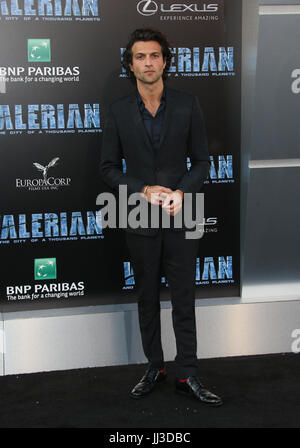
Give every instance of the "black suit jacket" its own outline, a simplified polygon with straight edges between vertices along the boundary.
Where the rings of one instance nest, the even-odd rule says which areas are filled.
[[[100,167],[102,177],[105,183],[117,191],[120,185],[127,185],[128,194],[140,192],[145,185],[159,185],[167,187],[173,190],[179,189],[186,193],[196,193],[200,191],[204,181],[207,177],[210,164],[209,160],[206,135],[203,117],[197,97],[166,87],[166,105],[164,121],[158,150],[154,151],[148,137],[138,105],[136,91],[112,104],[107,115],[104,131]],[[148,235],[157,233],[156,229],[128,229],[128,231]],[[122,157],[126,162],[126,174],[122,169]],[[189,155],[191,163],[191,169],[187,170],[187,159]]]

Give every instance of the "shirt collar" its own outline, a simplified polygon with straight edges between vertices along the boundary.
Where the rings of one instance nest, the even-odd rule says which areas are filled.
[[[139,93],[138,89],[136,90],[137,94],[137,97],[139,106],[141,110],[144,110],[145,106],[145,105]],[[163,93],[162,95],[160,104],[165,103],[166,99],[166,89],[164,85]]]

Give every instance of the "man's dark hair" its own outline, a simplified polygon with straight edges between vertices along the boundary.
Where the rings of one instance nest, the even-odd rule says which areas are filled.
[[[163,59],[167,62],[162,76],[163,80],[167,80],[167,72],[170,66],[171,60],[171,56],[170,45],[167,39],[160,31],[148,28],[142,28],[140,29],[136,29],[130,36],[129,41],[124,52],[122,64],[125,69],[127,74],[131,80],[135,83],[136,81],[135,75],[133,73],[130,69],[130,64],[132,64],[132,48],[135,42],[142,41],[154,41],[158,42],[161,46]]]

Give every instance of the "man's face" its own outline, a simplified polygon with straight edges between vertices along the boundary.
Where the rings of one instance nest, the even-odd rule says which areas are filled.
[[[149,84],[153,84],[159,80],[162,76],[166,63],[163,58],[161,46],[158,42],[154,41],[139,41],[134,43],[132,47],[132,64],[130,64],[130,69],[134,74],[137,80],[143,83]]]

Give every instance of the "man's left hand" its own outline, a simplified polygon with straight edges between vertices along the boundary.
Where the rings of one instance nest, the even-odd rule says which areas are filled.
[[[179,212],[182,207],[182,203],[184,194],[181,190],[175,190],[177,191],[172,191],[172,193],[167,194],[162,203],[162,207],[169,215],[174,216]]]

